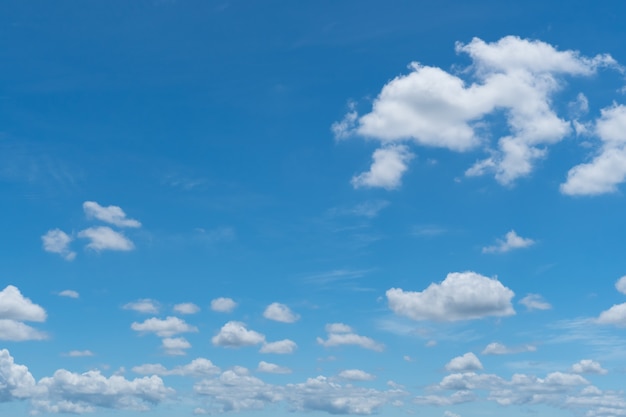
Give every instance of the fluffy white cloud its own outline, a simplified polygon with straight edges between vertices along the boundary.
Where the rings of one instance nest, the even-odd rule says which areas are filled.
[[[38,330],[19,321],[7,319],[0,319],[0,340],[15,341],[42,340],[46,339],[48,337],[45,333]]]
[[[408,170],[408,163],[414,156],[405,145],[391,145],[376,150],[372,157],[373,161],[370,167],[370,170],[353,177],[351,182],[354,188],[369,187],[381,187],[389,190],[397,188],[401,185],[401,181],[402,175]]]
[[[18,288],[12,285],[9,285],[0,292],[0,319],[6,319],[22,321],[28,321],[41,322],[45,321],[47,316],[45,310],[40,306],[33,303],[30,299],[23,296]]]
[[[88,218],[93,218],[120,227],[125,227],[136,228],[141,227],[141,223],[136,220],[127,218],[126,214],[120,207],[111,205],[106,207],[101,206],[97,202],[89,201],[83,202],[83,208],[85,213]]]
[[[165,376],[174,375],[181,376],[204,377],[218,374],[221,372],[219,368],[213,364],[210,360],[203,358],[198,358],[185,365],[175,367],[169,370],[160,364],[146,364],[138,366],[132,368],[132,371],[141,375],[154,375]]]
[[[278,374],[288,374],[292,372],[290,368],[280,366],[276,364],[270,363],[264,361],[260,361],[258,365],[257,370],[258,372]]]
[[[256,345],[265,342],[265,336],[252,330],[248,330],[245,324],[237,321],[229,321],[220,329],[219,333],[212,338],[212,343],[217,346],[237,348],[236,347]]]
[[[577,363],[572,366],[571,371],[578,374],[605,374],[609,372],[602,368],[601,364],[593,360],[587,359],[583,359]]]
[[[188,303],[183,303],[177,304],[173,307],[174,311],[180,314],[195,314],[200,311],[199,307],[193,303],[187,302]]]
[[[69,245],[73,239],[73,238],[58,228],[57,229],[49,230],[46,234],[41,237],[43,245],[45,251],[58,254],[68,261],[74,260],[77,254],[69,249]]]
[[[343,379],[347,380],[356,381],[370,381],[375,379],[375,376],[366,372],[362,370],[356,369],[347,369],[349,370],[344,370],[339,373],[338,376]]]
[[[276,321],[286,323],[293,323],[299,320],[300,316],[292,311],[289,307],[285,305],[280,303],[275,302],[269,305],[268,305],[263,314],[265,318]]]
[[[527,352],[532,352],[536,351],[536,347],[532,345],[526,345],[514,347],[508,347],[500,343],[495,342],[487,345],[481,353],[484,355],[500,355],[513,354]]]
[[[473,352],[469,352],[461,356],[456,357],[451,360],[445,365],[445,369],[450,372],[463,372],[479,370],[483,370],[483,365]]]
[[[574,51],[559,51],[547,43],[508,36],[489,44],[475,37],[469,44],[457,44],[456,52],[468,54],[473,64],[465,71],[458,71],[474,82],[468,85],[464,79],[438,68],[411,63],[412,73],[395,78],[386,84],[374,102],[371,112],[359,117],[353,107],[341,123],[333,124],[333,130],[339,139],[355,134],[379,141],[387,146],[400,142],[411,141],[423,146],[441,147],[462,152],[483,145],[492,155],[468,170],[466,175],[480,175],[492,171],[499,183],[508,184],[531,173],[536,160],[546,155],[546,147],[562,140],[571,130],[570,124],[557,116],[551,105],[552,96],[563,86],[563,76],[590,76],[601,66],[616,66],[615,61],[606,54],[587,59]],[[496,151],[484,138],[489,136],[489,116],[504,112],[508,129],[507,134],[499,139]]]
[[[542,296],[538,294],[528,294],[518,302],[525,306],[529,311],[536,310],[548,310],[552,308],[550,304],[544,300]]]
[[[475,319],[491,316],[507,316],[516,314],[510,302],[514,295],[513,291],[501,284],[497,279],[489,278],[473,272],[449,273],[445,280],[439,284],[432,283],[422,292],[411,292],[396,288],[389,289],[386,294],[390,308],[397,314],[416,320],[452,321]]]
[[[93,227],[82,230],[78,233],[78,237],[89,239],[90,242],[87,247],[96,251],[110,250],[121,251],[129,251],[134,249],[134,244],[121,233],[113,230],[110,227],[104,226]]]
[[[626,294],[626,276],[622,276],[615,284],[615,287],[619,293]]]
[[[73,290],[64,290],[60,292],[59,291],[58,295],[63,297],[74,298],[79,298],[80,296],[78,292]]]
[[[602,324],[610,324],[615,325],[619,327],[626,327],[626,302],[621,304],[614,305],[607,310],[602,312],[596,320],[597,323]]]
[[[297,344],[291,340],[287,339],[274,342],[264,343],[260,350],[261,353],[286,354],[290,354],[294,352],[297,348]]]
[[[23,365],[15,364],[14,359],[7,349],[0,349],[0,403],[10,401],[14,399],[21,399],[29,397],[34,392],[35,380],[27,367]]]
[[[498,239],[496,245],[485,247],[482,250],[483,253],[503,253],[508,252],[514,249],[526,248],[536,243],[531,239],[518,236],[514,230],[510,230],[505,236],[504,240]]]
[[[154,300],[150,299],[140,299],[126,304],[121,308],[128,310],[132,310],[140,313],[149,314],[157,314],[159,310],[159,303]]]
[[[562,193],[569,195],[595,195],[616,192],[617,186],[626,180],[626,105],[616,105],[601,110],[601,115],[595,124],[595,134],[602,140],[602,145],[594,158],[589,162],[578,165],[569,170],[566,182],[561,185],[560,189]]]
[[[169,316],[165,319],[159,319],[155,317],[148,319],[141,323],[135,322],[131,323],[131,329],[140,332],[147,332],[154,333],[161,337],[170,337],[177,334],[191,332],[197,332],[198,330],[195,326],[191,326],[181,319],[176,317]]]
[[[229,313],[233,311],[237,307],[237,303],[230,298],[221,297],[211,300],[211,310],[218,312]]]
[[[333,347],[345,345],[355,345],[363,348],[380,352],[384,350],[384,345],[375,341],[368,337],[359,335],[353,332],[353,330],[347,325],[340,323],[326,324],[326,331],[328,332],[328,336],[326,340],[320,337],[317,338],[317,343],[326,347]]]
[[[191,348],[191,344],[184,338],[181,337],[177,338],[164,338],[162,341],[162,347],[167,355],[176,356],[180,356],[186,354],[185,350]]]

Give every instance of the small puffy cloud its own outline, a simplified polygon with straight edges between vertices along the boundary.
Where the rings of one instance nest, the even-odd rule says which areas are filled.
[[[551,304],[545,301],[541,295],[537,294],[528,294],[518,302],[526,307],[528,311],[539,310],[548,310],[552,308]]]
[[[237,306],[236,302],[230,298],[222,297],[211,300],[211,310],[218,312],[229,313],[233,311]]]
[[[12,285],[9,285],[0,292],[0,319],[5,319],[23,321],[44,322],[47,316],[45,310],[40,306],[33,303],[30,299],[23,296],[18,288]]]
[[[445,280],[438,284],[433,282],[424,290],[420,292],[405,291],[398,288],[389,289],[386,293],[390,309],[397,314],[408,317],[414,320],[452,321],[476,319],[491,316],[501,317],[516,314],[510,302],[514,295],[513,291],[503,285],[496,279],[483,276],[474,272],[449,273]]]
[[[192,332],[196,332],[199,330],[194,326],[190,325],[180,318],[170,316],[165,319],[159,319],[155,317],[148,319],[141,323],[135,322],[131,323],[131,329],[139,332],[150,333],[154,333],[160,337],[170,337],[177,334]]]
[[[220,368],[214,365],[210,360],[203,358],[198,358],[185,365],[175,367],[169,370],[160,364],[146,364],[138,366],[132,368],[132,371],[141,375],[148,375],[171,376],[169,375],[185,376],[202,377],[214,375],[220,373]]]
[[[617,186],[626,180],[626,105],[614,105],[611,107],[602,109],[600,118],[595,123],[594,133],[602,140],[602,145],[590,162],[580,164],[570,169],[566,180],[560,187],[560,191],[564,194],[573,196],[606,194],[618,191]]]
[[[571,371],[578,374],[605,374],[609,372],[605,369],[603,369],[599,362],[594,361],[589,359],[583,359],[577,363],[572,366]]]
[[[354,188],[368,187],[372,188],[377,187],[384,188],[389,190],[398,188],[401,184],[402,175],[408,170],[408,163],[414,156],[405,145],[394,145],[388,146],[378,149],[374,152],[372,157],[373,161],[369,171],[365,172],[353,177],[351,181]]]
[[[368,337],[359,335],[353,332],[353,330],[347,325],[340,323],[334,323],[326,325],[328,336],[326,340],[320,337],[317,338],[317,343],[326,347],[333,347],[347,345],[355,345],[363,348],[380,352],[384,350],[384,345],[375,341]]]
[[[82,230],[78,233],[78,237],[89,239],[90,242],[87,247],[96,251],[110,250],[117,251],[129,251],[134,249],[134,244],[121,233],[113,230],[110,227],[104,226],[93,227]]]
[[[291,340],[287,339],[274,342],[264,343],[260,350],[260,353],[287,354],[292,354],[297,348],[297,344]]]
[[[482,250],[483,253],[503,253],[508,252],[515,249],[525,248],[531,246],[535,243],[532,239],[520,237],[513,229],[506,234],[504,239],[498,239],[496,245],[484,247]]]
[[[248,346],[260,344],[265,341],[265,336],[255,331],[247,329],[245,323],[234,321],[229,321],[221,328],[217,335],[212,338],[212,343],[216,346],[235,348],[244,346]]]
[[[270,363],[264,361],[260,361],[258,365],[257,370],[258,372],[278,374],[288,374],[292,372],[290,368],[280,366],[276,364]]]
[[[78,298],[80,297],[79,293],[77,291],[71,290],[67,289],[69,290],[64,290],[58,293],[59,296],[77,299]]]
[[[626,294],[626,276],[623,276],[616,282],[615,287],[619,293]]]
[[[87,218],[92,218],[120,227],[136,228],[141,227],[141,223],[136,220],[127,218],[126,214],[120,207],[111,205],[106,207],[100,206],[97,202],[89,201],[83,202],[83,208]]]
[[[356,369],[347,369],[349,370],[344,370],[339,373],[338,376],[343,379],[353,381],[370,381],[375,379],[375,376],[366,372],[362,370]]]
[[[450,372],[465,372],[479,370],[483,370],[483,365],[473,352],[469,352],[461,356],[456,357],[451,360],[445,365],[445,369]]]
[[[128,310],[132,310],[140,313],[149,314],[157,314],[159,310],[159,305],[156,301],[149,299],[139,299],[139,300],[127,303],[121,308]]]
[[[200,311],[199,307],[193,303],[189,302],[185,303],[176,304],[174,307],[174,311],[180,314],[195,314]]]
[[[276,321],[286,323],[293,323],[299,320],[300,316],[292,312],[289,307],[285,305],[280,303],[275,302],[267,306],[263,314],[265,318]]]
[[[73,357],[88,357],[95,356],[93,352],[89,350],[81,350],[83,351],[77,350],[73,350],[64,355],[64,356]]]
[[[536,351],[536,347],[532,345],[526,345],[514,347],[508,347],[500,343],[495,342],[487,345],[481,353],[484,355],[503,355],[520,353],[527,352],[532,352]]]
[[[77,254],[69,249],[69,245],[73,239],[73,238],[58,228],[57,229],[49,230],[46,234],[41,237],[44,250],[51,253],[56,253],[60,255],[65,259],[69,261],[74,260]]]
[[[626,327],[626,302],[621,304],[614,305],[607,310],[602,312],[596,320],[597,323],[602,324],[608,324],[615,325],[619,327]]]
[[[162,341],[162,347],[167,355],[176,356],[181,356],[186,354],[185,350],[191,348],[191,344],[184,338],[181,337],[177,338],[164,338]]]

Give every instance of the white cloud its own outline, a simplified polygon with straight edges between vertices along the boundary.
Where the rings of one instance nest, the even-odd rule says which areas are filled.
[[[0,403],[11,400],[27,398],[33,394],[35,386],[35,380],[25,365],[15,364],[13,357],[7,349],[0,349],[0,382]]]
[[[88,350],[81,350],[83,351],[77,350],[73,350],[64,355],[66,356],[73,357],[89,357],[94,356],[94,353],[92,351]]]
[[[30,299],[23,296],[18,288],[12,285],[9,285],[0,292],[0,319],[6,319],[22,321],[26,321],[41,322],[45,321],[47,316],[45,310],[40,306],[33,303]]]
[[[280,366],[276,364],[270,363],[264,361],[260,361],[258,365],[257,370],[258,372],[278,374],[288,374],[292,372],[290,368]]]
[[[188,303],[183,303],[177,304],[173,307],[174,311],[180,314],[195,314],[200,311],[199,307],[193,303],[187,302]]]
[[[461,417],[460,415],[447,410],[446,410],[443,415],[443,417]]]
[[[384,345],[375,341],[368,337],[359,335],[353,332],[353,330],[347,325],[340,323],[326,324],[326,330],[328,334],[326,341],[320,337],[317,338],[317,343],[326,347],[333,347],[345,345],[355,345],[363,348],[380,352],[384,350]]]
[[[596,155],[590,162],[577,165],[568,171],[566,182],[560,185],[561,192],[568,195],[596,195],[616,192],[618,185],[626,181],[626,105],[614,105],[611,107],[602,109],[600,118],[596,121],[594,133],[601,139],[602,145]]]
[[[276,321],[286,323],[293,323],[299,320],[300,316],[292,312],[289,307],[285,305],[280,303],[275,302],[267,306],[263,314],[265,318]]]
[[[445,365],[445,369],[450,372],[463,372],[479,370],[483,370],[483,365],[473,352],[469,352],[461,356],[456,357],[451,360]]]
[[[525,306],[529,311],[536,310],[548,310],[552,308],[551,304],[545,301],[541,295],[537,294],[528,294],[518,302]]]
[[[113,230],[106,226],[101,226],[99,227],[93,227],[82,230],[78,233],[78,237],[89,239],[90,242],[87,247],[96,251],[108,250],[123,251],[129,251],[134,249],[134,244],[121,233]]]
[[[43,340],[48,338],[46,334],[29,326],[22,322],[9,319],[0,319],[0,340],[13,341]]]
[[[230,298],[221,297],[211,300],[211,310],[218,312],[229,313],[233,311],[237,307],[237,303]]]
[[[510,302],[514,295],[513,291],[503,285],[496,279],[489,278],[473,272],[449,273],[445,280],[439,284],[432,283],[424,291],[418,292],[405,291],[398,288],[389,289],[386,293],[390,308],[397,314],[416,320],[453,321],[476,319],[491,316],[507,316],[516,314]]]
[[[155,317],[148,319],[141,323],[135,322],[131,323],[131,329],[140,332],[150,332],[162,337],[170,337],[179,333],[196,332],[199,330],[195,327],[188,324],[180,318],[170,316],[165,319],[159,319]]]
[[[487,345],[481,353],[484,355],[503,355],[520,353],[527,352],[532,352],[536,351],[536,347],[532,345],[526,345],[514,347],[508,347],[500,343],[495,342]]]
[[[605,54],[591,58],[583,57],[576,51],[559,51],[547,43],[508,36],[489,44],[475,37],[469,44],[457,43],[456,52],[468,54],[473,62],[466,71],[457,71],[475,82],[468,84],[464,79],[438,68],[411,63],[411,74],[396,77],[385,85],[374,102],[371,112],[359,117],[352,108],[343,121],[332,126],[337,138],[341,138],[356,134],[379,141],[387,146],[400,142],[410,141],[423,146],[441,147],[460,152],[471,150],[482,145],[487,151],[491,150],[491,156],[468,171],[467,175],[478,175],[493,171],[498,182],[508,184],[532,172],[535,162],[546,155],[546,147],[562,140],[571,130],[570,123],[558,117],[551,105],[553,95],[562,88],[564,76],[591,76],[601,66],[616,66],[615,61]],[[489,116],[504,112],[508,130],[498,141],[498,149],[494,150],[485,138],[490,136]]]
[[[71,290],[64,290],[60,292],[59,291],[58,295],[64,297],[72,298],[76,299],[80,297],[79,293],[77,291]]]
[[[587,359],[583,359],[577,363],[572,366],[571,371],[578,374],[605,374],[609,372],[602,368],[601,364],[593,360]]]
[[[338,376],[343,379],[353,381],[370,381],[375,379],[375,376],[366,372],[362,370],[356,369],[347,369],[349,370],[344,370],[339,373]]]
[[[120,207],[111,205],[106,207],[100,206],[97,202],[89,201],[83,202],[83,208],[85,213],[88,218],[93,218],[120,227],[125,227],[136,228],[141,227],[141,223],[136,220],[127,218],[125,212]]]
[[[185,350],[191,348],[191,344],[184,338],[181,337],[177,338],[164,338],[162,341],[162,347],[167,355],[176,356],[181,356],[186,354]]]
[[[291,340],[287,339],[263,344],[260,350],[260,353],[287,354],[292,354],[297,348],[297,344]]]
[[[626,302],[621,304],[614,305],[607,310],[602,312],[596,320],[597,323],[602,324],[610,324],[615,325],[619,327],[626,327]]]
[[[140,313],[149,314],[157,314],[159,310],[159,305],[156,301],[149,299],[139,299],[139,300],[127,303],[121,308],[128,310],[132,310]]]
[[[160,364],[146,364],[138,366],[132,368],[132,371],[141,375],[150,375],[169,376],[171,375],[184,376],[203,377],[218,374],[221,372],[219,368],[213,364],[210,360],[203,358],[198,358],[185,365],[174,367],[173,369],[169,370]]]
[[[482,250],[483,253],[503,253],[508,252],[514,249],[526,248],[527,247],[532,246],[535,242],[531,239],[518,236],[514,230],[512,230],[505,234],[505,240],[498,239],[496,245],[485,247]]]
[[[219,333],[212,338],[212,343],[217,346],[237,348],[236,347],[256,345],[265,342],[265,336],[252,330],[248,330],[245,324],[237,321],[229,321],[220,329]]]
[[[46,252],[55,253],[59,254],[65,259],[69,261],[74,260],[77,254],[69,249],[69,245],[73,239],[73,238],[58,228],[57,229],[49,230],[46,234],[41,237],[43,243],[43,247]]]
[[[619,293],[626,294],[626,276],[622,276],[615,284],[615,287]]]
[[[376,150],[372,157],[373,161],[369,171],[365,172],[353,177],[351,182],[354,188],[369,187],[381,187],[389,190],[397,188],[401,185],[401,178],[408,168],[407,164],[414,156],[405,145],[391,145]]]
[[[373,201],[369,201],[355,205],[350,211],[353,215],[365,217],[369,218],[373,218],[377,216],[380,212],[382,210],[391,204],[385,200],[375,200]]]

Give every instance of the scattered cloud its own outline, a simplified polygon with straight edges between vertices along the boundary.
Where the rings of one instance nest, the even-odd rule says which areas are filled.
[[[220,368],[213,364],[210,360],[203,358],[198,358],[185,365],[175,367],[169,370],[160,364],[148,364],[132,367],[132,372],[142,375],[147,375],[170,376],[170,375],[200,377],[215,375],[221,373]]]
[[[81,350],[83,351],[77,350],[72,350],[64,355],[64,356],[73,357],[88,357],[95,356],[93,352],[89,350]]]
[[[264,343],[260,350],[260,353],[285,354],[290,354],[294,352],[297,348],[297,344],[293,341],[288,339],[278,341],[274,342]]]
[[[373,161],[371,165],[370,170],[353,177],[351,182],[354,188],[370,187],[378,187],[390,190],[398,188],[401,184],[401,179],[403,175],[408,169],[408,162],[414,158],[414,154],[409,151],[408,147],[401,145],[391,145],[376,150],[372,157]]]
[[[366,372],[362,370],[356,369],[350,369],[341,371],[338,375],[339,378],[352,381],[370,381],[375,379],[375,376]]]
[[[69,249],[69,245],[73,239],[73,238],[58,228],[50,230],[44,235],[41,238],[43,243],[43,247],[46,252],[54,253],[58,254],[68,261],[74,260],[77,254]]]
[[[359,335],[353,332],[352,328],[342,323],[334,323],[326,325],[326,330],[328,333],[326,341],[318,336],[317,343],[326,347],[333,347],[347,345],[355,345],[363,348],[380,352],[384,350],[384,345],[375,341],[368,337]]]
[[[260,361],[258,365],[257,370],[259,372],[265,373],[280,374],[288,374],[292,372],[290,368],[280,366],[276,364],[270,363],[264,361]]]
[[[47,317],[45,310],[40,306],[33,303],[30,299],[23,296],[18,288],[12,285],[9,285],[0,292],[0,319],[5,319],[23,321],[44,322]]]
[[[473,352],[469,352],[461,356],[456,357],[451,360],[445,365],[445,369],[450,372],[463,372],[474,371],[483,369],[483,365]]]
[[[176,304],[173,308],[174,311],[180,314],[195,314],[199,312],[200,310],[200,306],[199,308],[196,304],[189,302],[185,303]]]
[[[111,205],[106,207],[101,206],[97,202],[89,201],[85,201],[83,204],[83,209],[88,219],[96,219],[122,228],[126,227],[133,228],[137,228],[141,227],[141,223],[136,220],[127,218],[126,214],[120,207]]]
[[[487,345],[481,353],[481,354],[486,355],[504,355],[521,353],[526,352],[532,352],[536,351],[536,347],[532,345],[527,345],[512,347],[508,347],[500,343],[494,342]]]
[[[504,240],[498,239],[496,245],[485,247],[482,250],[483,253],[503,253],[508,252],[515,249],[525,248],[531,246],[536,242],[531,239],[518,236],[514,230],[510,230],[505,236]]]
[[[626,276],[622,276],[615,284],[615,287],[619,293],[626,294]]]
[[[79,293],[77,291],[71,290],[67,289],[69,290],[64,290],[58,293],[58,295],[63,297],[72,298],[76,299],[80,297]]]
[[[614,305],[607,310],[602,312],[596,320],[597,323],[602,324],[610,324],[615,325],[619,327],[626,327],[626,302],[621,304]]]
[[[90,242],[87,247],[96,251],[110,250],[117,251],[129,251],[134,249],[135,247],[133,243],[121,233],[113,230],[110,227],[104,226],[93,227],[82,230],[78,233],[78,237],[89,239]]]
[[[551,304],[545,301],[541,295],[537,294],[528,294],[518,302],[525,306],[528,311],[539,310],[548,310],[552,308]]]
[[[233,311],[238,305],[235,301],[230,298],[221,297],[211,300],[211,310],[218,312],[229,313]]]
[[[263,314],[264,317],[270,320],[286,323],[293,323],[299,320],[300,316],[292,312],[289,307],[285,305],[280,303],[275,302],[267,306]]]
[[[17,342],[35,340],[44,340],[48,337],[45,333],[35,329],[20,321],[8,319],[0,319],[0,340]]]
[[[248,330],[244,323],[235,321],[230,321],[223,325],[219,332],[212,339],[212,343],[216,346],[235,348],[261,344],[265,342],[265,336],[253,330]]]
[[[386,293],[390,309],[399,315],[405,316],[414,320],[452,321],[477,319],[490,316],[502,317],[516,314],[510,302],[514,295],[513,291],[503,285],[496,278],[489,278],[473,272],[449,273],[445,280],[438,284],[434,283],[430,284],[424,291],[418,292],[405,291],[398,288],[389,289]]]
[[[609,372],[605,369],[603,369],[599,362],[592,360],[588,359],[584,359],[573,365],[572,364],[571,370],[573,373],[582,374],[605,374]]]
[[[135,322],[131,323],[131,329],[138,332],[149,333],[154,333],[160,337],[170,337],[177,334],[192,332],[196,332],[199,330],[194,326],[190,325],[180,318],[170,316],[165,319],[159,319],[155,317],[148,319],[141,323]]]
[[[185,350],[191,348],[191,344],[184,338],[180,337],[178,338],[166,338],[162,339],[162,347],[164,350],[165,354],[172,356],[178,356],[187,355]]]
[[[145,298],[147,299],[140,299],[136,301],[130,302],[124,305],[122,308],[128,310],[132,310],[140,313],[149,314],[157,314],[159,310],[159,303],[154,300]]]

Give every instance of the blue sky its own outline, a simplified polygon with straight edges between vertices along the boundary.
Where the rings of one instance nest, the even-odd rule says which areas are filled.
[[[8,415],[86,414],[95,416],[178,415],[321,415],[335,414],[446,417],[545,415],[599,417],[626,416],[625,384],[626,268],[623,243],[626,170],[626,95],[623,6],[582,1],[557,2],[269,1],[8,1],[0,7],[0,194],[3,255],[0,264],[0,413]]]

